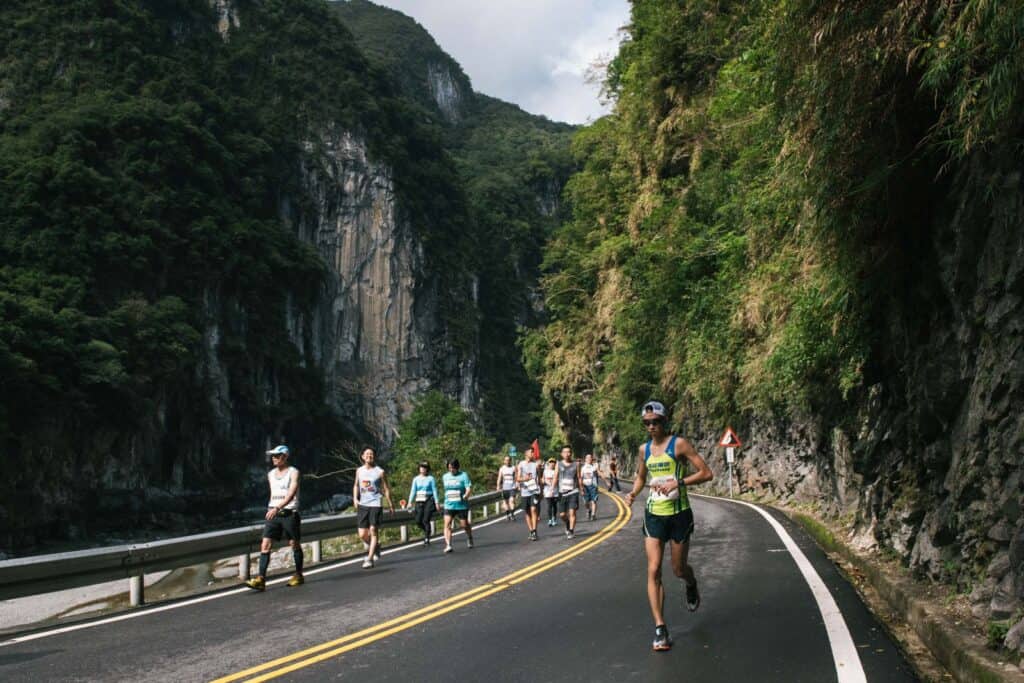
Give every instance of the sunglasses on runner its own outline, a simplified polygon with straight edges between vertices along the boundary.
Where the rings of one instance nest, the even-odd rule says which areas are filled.
[[[650,426],[655,425],[660,423],[661,421],[660,419],[656,419],[654,420],[642,420],[643,425],[646,426]]]

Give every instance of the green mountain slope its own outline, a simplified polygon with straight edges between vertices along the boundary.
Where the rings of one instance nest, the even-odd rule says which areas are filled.
[[[339,414],[325,393],[324,370],[312,346],[329,264],[294,231],[321,208],[307,182],[318,145],[322,131],[350,130],[365,142],[371,160],[391,170],[399,220],[409,222],[424,257],[413,275],[440,306],[431,346],[452,351],[451,367],[477,356],[481,316],[470,286],[484,262],[459,166],[445,147],[445,130],[423,117],[423,108],[361,51],[359,43],[322,1],[225,2],[222,15],[205,0],[174,0],[145,4],[83,0],[60,4],[21,0],[0,7],[0,357],[0,445],[16,474],[4,484],[0,514],[4,548],[47,536],[74,520],[76,534],[116,524],[196,524],[204,514],[220,515],[263,496],[253,455],[281,433],[304,454],[304,469],[340,443],[367,438],[356,415]],[[451,384],[455,378],[435,374],[428,381]]]
[[[531,440],[541,432],[539,386],[525,374],[517,342],[521,328],[532,328],[540,322],[534,299],[543,245],[566,215],[560,194],[575,165],[568,151],[574,127],[526,113],[514,105],[472,91],[469,80],[458,65],[419,24],[402,13],[362,0],[331,2],[332,8],[350,30],[370,62],[401,85],[403,93],[423,108],[425,118],[442,127],[445,144],[457,165],[460,181],[466,192],[480,265],[477,288],[480,312],[480,415],[492,434],[502,440],[518,443]]]

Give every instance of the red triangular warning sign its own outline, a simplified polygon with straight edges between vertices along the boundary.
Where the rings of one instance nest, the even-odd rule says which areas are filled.
[[[738,447],[742,446],[742,443],[734,430],[729,426],[724,433],[719,443],[719,446],[724,447]]]

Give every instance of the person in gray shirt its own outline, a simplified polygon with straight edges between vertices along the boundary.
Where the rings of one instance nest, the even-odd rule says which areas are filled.
[[[579,464],[573,460],[571,447],[565,445],[561,450],[561,460],[557,466],[557,485],[559,496],[558,508],[559,514],[565,525],[567,539],[573,539],[576,522],[577,511],[579,507],[580,477]]]

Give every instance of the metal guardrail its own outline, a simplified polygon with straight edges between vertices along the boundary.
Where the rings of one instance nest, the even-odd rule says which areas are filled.
[[[263,528],[260,524],[145,543],[113,546],[87,550],[44,555],[0,561],[0,599],[9,599],[122,579],[130,579],[131,604],[142,604],[142,578],[145,573],[179,568],[238,555],[240,559],[240,571],[248,574],[249,555],[259,552]],[[318,541],[354,533],[356,529],[356,515],[351,513],[302,519],[302,542],[315,542],[313,562],[320,561]],[[381,527],[407,526],[414,521],[413,514],[397,510],[394,515],[385,515]],[[501,500],[501,492],[490,492],[470,497],[470,509]]]

